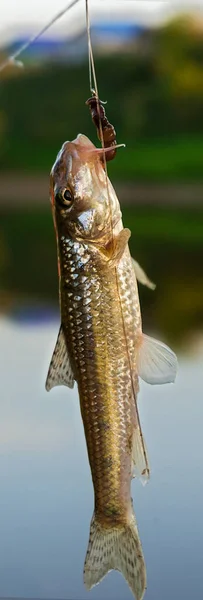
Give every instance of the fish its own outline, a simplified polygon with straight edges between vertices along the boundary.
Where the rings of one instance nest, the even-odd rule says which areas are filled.
[[[164,344],[143,334],[137,280],[153,289],[154,285],[137,262],[132,260],[128,244],[130,230],[123,227],[121,211],[117,196],[104,168],[101,149],[97,149],[85,135],[79,134],[75,140],[64,142],[51,171],[50,192],[57,244],[61,325],[48,372],[46,386],[48,391],[59,384],[72,388],[77,381],[81,411],[94,490],[94,512],[91,523],[89,541],[84,568],[84,582],[87,590],[100,582],[111,569],[119,570],[126,580],[136,600],[142,600],[146,587],[146,568],[131,496],[131,480],[135,475],[145,482],[149,479],[150,469],[137,406],[137,397],[139,389],[139,377],[151,384],[171,383],[175,380],[177,365],[176,355]]]

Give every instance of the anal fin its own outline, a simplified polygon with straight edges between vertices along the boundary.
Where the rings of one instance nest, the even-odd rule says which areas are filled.
[[[142,433],[139,421],[139,419],[137,425],[135,428],[133,433],[132,444],[132,466],[131,470],[132,474],[132,477],[136,477],[140,479],[144,486],[150,478],[150,468],[149,464],[148,455],[145,442]]]
[[[63,330],[62,325],[61,325],[49,368],[45,386],[47,391],[51,390],[53,387],[63,385],[73,388],[74,384],[74,377],[71,366]]]

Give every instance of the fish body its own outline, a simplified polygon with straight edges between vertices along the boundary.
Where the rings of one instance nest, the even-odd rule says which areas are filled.
[[[145,283],[149,281],[137,263],[133,264],[128,247],[129,231],[123,228],[119,203],[114,190],[106,175],[100,155],[88,138],[80,134],[74,141],[65,143],[57,158],[51,173],[51,195],[57,240],[61,318],[61,327],[49,370],[46,386],[48,390],[55,385],[64,384],[72,387],[75,380],[78,385],[80,404],[95,495],[95,508],[90,531],[90,537],[84,569],[84,580],[88,589],[99,582],[110,569],[117,569],[122,572],[137,600],[142,600],[146,586],[146,569],[131,499],[131,480],[134,472],[146,480],[149,476],[149,466],[137,409],[138,375],[153,383],[173,379],[176,366],[174,354],[165,346],[148,338],[143,338],[136,274],[140,268]],[[153,349],[156,357],[152,359]]]

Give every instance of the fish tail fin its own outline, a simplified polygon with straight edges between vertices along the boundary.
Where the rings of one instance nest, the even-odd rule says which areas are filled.
[[[115,526],[111,528],[107,528],[100,524],[94,514],[91,522],[89,543],[84,566],[84,582],[87,589],[91,589],[95,585],[101,581],[108,572],[113,569],[119,570],[126,580],[136,600],[142,600],[146,587],[146,569],[141,544],[134,514],[133,513],[130,522],[124,526]]]

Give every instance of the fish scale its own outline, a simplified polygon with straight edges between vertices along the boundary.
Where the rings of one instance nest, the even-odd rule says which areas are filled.
[[[126,518],[131,506],[129,485],[126,494],[125,483],[125,474],[131,470],[131,452],[129,441],[133,434],[133,424],[135,420],[134,404],[132,400],[131,377],[125,349],[126,344],[121,311],[120,298],[116,299],[117,279],[116,268],[112,273],[107,265],[101,274],[101,265],[96,266],[94,252],[92,256],[89,248],[85,248],[84,244],[77,245],[70,243],[68,239],[63,240],[61,246],[61,257],[61,291],[62,321],[65,325],[64,329],[69,343],[69,349],[72,362],[79,388],[81,407],[95,491],[95,505],[102,522],[108,523],[112,513],[122,515],[121,521],[123,525],[123,514]],[[103,426],[103,411],[108,415],[108,429]],[[94,280],[91,286],[91,278],[92,266],[94,266]],[[74,271],[72,266],[73,256],[75,264]],[[85,371],[81,373],[84,363],[86,366]],[[78,323],[78,310],[81,318]],[[113,435],[108,434],[111,427]],[[128,293],[125,294],[128,304]],[[108,511],[111,505],[112,512]]]

